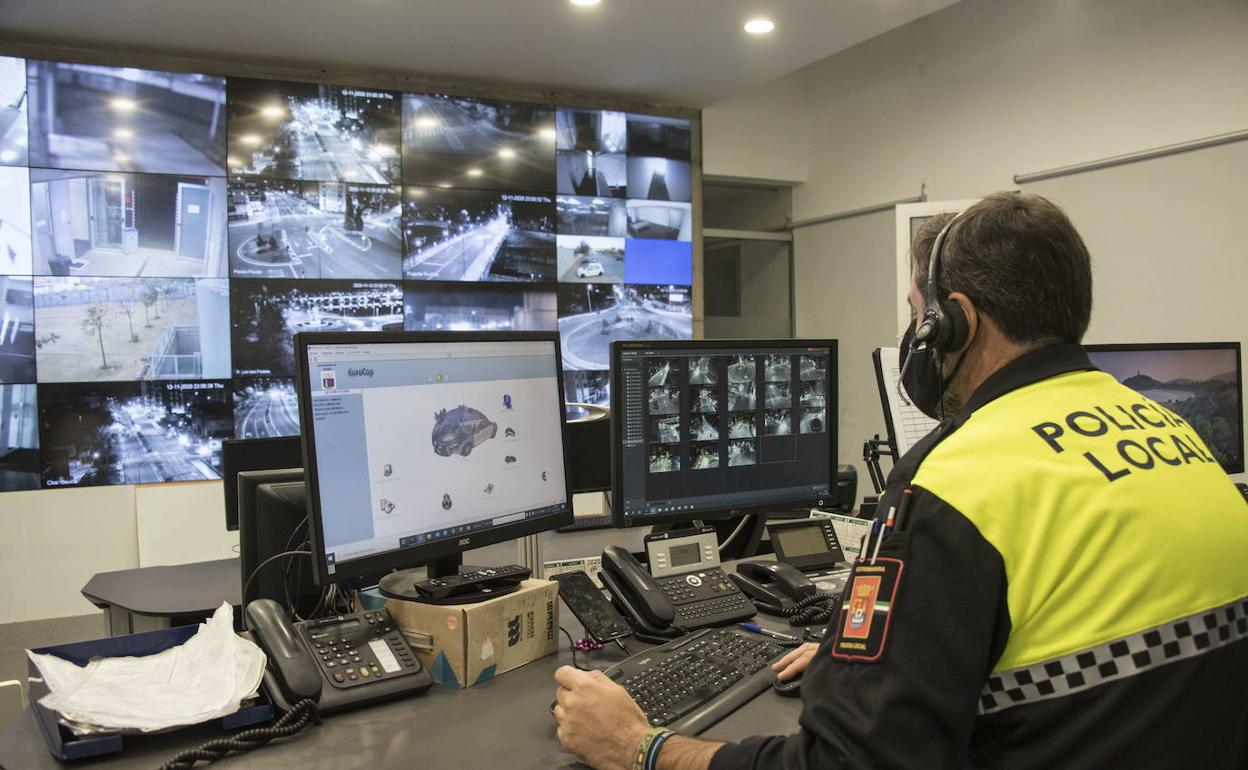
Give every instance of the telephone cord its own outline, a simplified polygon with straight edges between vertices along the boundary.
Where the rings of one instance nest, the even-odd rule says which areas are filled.
[[[192,767],[199,762],[210,764],[231,754],[244,753],[263,746],[273,740],[292,736],[307,728],[311,723],[320,724],[320,716],[317,703],[310,699],[302,699],[270,726],[247,729],[232,736],[212,740],[179,754],[160,766],[160,770],[184,770]]]

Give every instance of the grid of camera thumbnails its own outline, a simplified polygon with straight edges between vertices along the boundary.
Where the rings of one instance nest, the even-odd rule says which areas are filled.
[[[777,464],[793,464],[812,453],[798,446],[803,439],[826,439],[815,444],[827,444],[827,357],[816,354],[736,354],[649,358],[646,363],[647,468],[652,480],[664,474],[681,474],[693,481],[701,472]]]
[[[222,440],[298,434],[292,336],[299,331],[564,331],[569,388],[581,400],[606,401],[607,350],[612,339],[691,336],[691,199],[688,122],[658,117],[327,84],[259,80],[0,56],[0,492],[53,487],[219,479]]]

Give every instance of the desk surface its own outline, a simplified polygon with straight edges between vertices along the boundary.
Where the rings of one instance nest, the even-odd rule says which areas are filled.
[[[239,558],[234,558],[172,566],[157,566],[100,573],[93,576],[82,589],[82,595],[98,607],[116,606],[144,615],[168,616],[212,613],[225,600],[236,606],[241,602],[241,583]]]
[[[218,762],[216,766],[230,768],[333,770],[346,767],[367,767],[371,770],[507,767],[511,770],[581,767],[558,743],[549,707],[555,693],[554,670],[573,661],[565,644],[558,652],[466,690],[436,686],[423,695],[327,716],[322,725],[293,738]],[[768,690],[703,734],[705,738],[731,741],[758,734],[787,734],[795,731],[801,707],[800,699],[780,697]],[[172,734],[136,739],[124,753],[93,762],[74,763],[71,767],[154,768],[180,751],[223,735],[213,728],[198,728]],[[62,769],[70,766],[52,758],[29,708],[0,738],[0,768]],[[582,663],[604,668],[627,657],[613,646],[577,658]],[[575,635],[581,630],[574,617],[561,606],[560,622]],[[759,614],[756,622],[777,629],[789,629],[784,623]],[[631,650],[638,651],[646,645],[627,639]]]

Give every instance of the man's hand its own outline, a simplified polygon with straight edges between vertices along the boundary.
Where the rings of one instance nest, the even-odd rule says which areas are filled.
[[[818,648],[817,643],[804,643],[800,647],[793,649],[778,661],[772,665],[772,669],[777,672],[777,680],[786,681],[802,674],[813,658]]]
[[[556,695],[556,705],[553,712],[558,725],[557,735],[562,745],[585,763],[598,770],[629,770],[640,741],[650,727],[647,718],[624,688],[616,684],[600,671],[584,671],[565,665],[556,670],[555,679],[560,686]]]

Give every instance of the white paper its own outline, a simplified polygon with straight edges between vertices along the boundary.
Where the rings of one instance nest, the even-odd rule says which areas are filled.
[[[266,656],[256,645],[234,634],[232,608],[224,602],[207,623],[200,625],[198,632],[184,643],[152,656],[92,659],[84,668],[52,655],[28,653],[51,691],[39,703],[61,714],[66,721],[91,725],[100,729],[154,731],[202,722],[236,712],[243,701],[256,695],[265,668]]]
[[[894,440],[899,460],[916,443],[938,425],[937,421],[930,418],[917,408],[902,401],[898,393],[900,374],[899,349],[894,347],[880,349],[880,369],[877,373],[877,379],[882,379],[881,386],[884,392],[895,435],[890,437]]]
[[[831,520],[838,541],[848,561],[852,561],[857,558],[860,552],[860,546],[871,526],[871,521],[829,513],[815,509],[811,509],[810,514],[812,518],[821,518]]]

